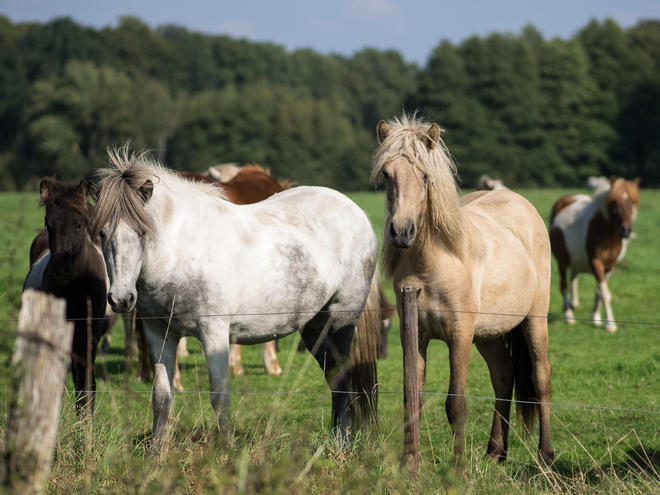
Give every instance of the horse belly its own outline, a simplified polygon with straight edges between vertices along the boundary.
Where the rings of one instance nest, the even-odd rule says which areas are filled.
[[[554,220],[552,227],[559,228],[562,232],[566,249],[570,259],[570,267],[572,271],[581,273],[586,272],[590,272],[590,264],[586,249],[586,239],[590,215],[586,215],[584,209],[590,204],[591,200],[588,196],[584,196],[574,203],[570,205],[560,212]]]

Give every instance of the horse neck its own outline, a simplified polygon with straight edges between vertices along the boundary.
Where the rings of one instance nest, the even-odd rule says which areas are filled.
[[[419,224],[419,245],[420,255],[429,252],[436,252],[440,250],[461,258],[465,241],[467,224],[461,209],[457,190],[453,184],[444,184],[438,191],[433,184],[429,185],[427,196],[426,209]]]
[[[593,200],[594,210],[591,215],[594,215],[600,213],[610,228],[616,230],[616,226],[610,217],[610,213],[608,205],[608,200],[610,192],[610,188],[606,190],[601,192],[596,195]]]

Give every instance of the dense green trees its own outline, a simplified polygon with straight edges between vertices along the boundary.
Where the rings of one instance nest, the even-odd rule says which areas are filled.
[[[612,20],[590,22],[572,40],[546,39],[531,25],[520,33],[470,38],[457,45],[441,40],[423,68],[406,62],[397,51],[366,48],[350,56],[326,56],[309,49],[288,52],[281,46],[198,33],[170,24],[154,30],[135,17],[121,18],[117,27],[98,30],[78,25],[67,17],[44,24],[14,24],[0,16],[0,189],[32,187],[41,176],[57,174],[63,181],[88,176],[106,161],[105,148],[131,139],[135,146],[152,147],[170,167],[197,171],[221,162],[255,162],[271,168],[274,175],[304,184],[321,184],[343,189],[366,188],[376,122],[416,108],[446,128],[444,138],[457,161],[464,186],[469,188],[484,172],[500,177],[513,186],[581,185],[588,175],[615,173],[629,177],[640,176],[645,186],[660,186],[660,22],[650,19],[625,31]]]

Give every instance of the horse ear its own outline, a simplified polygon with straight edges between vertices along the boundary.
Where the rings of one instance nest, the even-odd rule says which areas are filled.
[[[147,179],[143,185],[138,189],[138,193],[140,194],[143,199],[145,203],[147,203],[151,197],[153,192],[153,183],[151,180]]]
[[[96,202],[97,202],[100,194],[100,189],[94,182],[90,181],[87,184],[87,191],[91,198]]]
[[[637,177],[633,180],[633,182],[636,186],[640,186],[639,185],[641,181],[641,178]]]
[[[85,197],[86,197],[87,193],[87,188],[86,184],[84,180],[81,180],[76,189],[76,192],[81,195]]]
[[[377,135],[379,144],[383,142],[391,131],[391,129],[388,125],[384,120],[382,120],[378,123],[377,128]]]
[[[40,196],[42,201],[49,197],[55,190],[58,184],[56,180],[50,177],[46,177],[41,181],[40,186]]]
[[[610,185],[611,186],[613,186],[616,180],[616,176],[615,175],[611,175],[609,179]]]
[[[429,150],[433,150],[438,143],[440,138],[441,131],[439,126],[435,123],[433,123],[427,132],[426,140],[426,144]]]

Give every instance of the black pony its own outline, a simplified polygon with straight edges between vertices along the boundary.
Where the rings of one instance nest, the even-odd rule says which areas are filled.
[[[40,232],[33,241],[30,250],[30,269],[23,290],[30,288],[43,291],[66,300],[66,316],[75,324],[72,348],[72,371],[76,394],[76,409],[79,414],[93,413],[96,384],[94,374],[94,364],[98,342],[109,326],[107,298],[107,279],[105,263],[98,244],[92,243],[87,230],[87,223],[92,207],[87,198],[89,193],[97,187],[93,184],[82,181],[76,186],[67,186],[52,178],[45,178],[40,185],[40,206],[45,207],[45,229]],[[88,363],[88,326],[91,322],[91,362]],[[91,383],[86,384],[87,368],[89,364],[91,372]],[[87,311],[91,303],[91,314]]]

